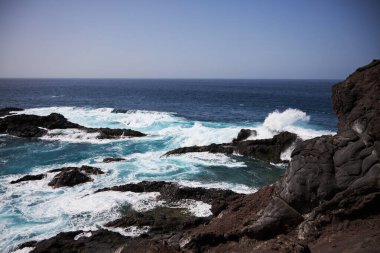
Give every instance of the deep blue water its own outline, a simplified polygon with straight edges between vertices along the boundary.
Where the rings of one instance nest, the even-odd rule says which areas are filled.
[[[170,112],[174,112],[189,119],[196,120],[222,122],[262,122],[269,113],[277,109],[282,110],[289,108],[297,108],[309,114],[313,124],[322,128],[334,131],[336,127],[336,117],[332,110],[331,97],[331,86],[339,81],[335,80],[181,80],[171,79],[167,80],[119,79],[0,79],[0,106],[16,106],[24,108],[57,106],[102,107]]]
[[[73,129],[49,131],[48,135],[37,139],[24,139],[0,134],[0,232],[0,252],[8,252],[21,242],[46,238],[62,231],[79,230],[93,230],[120,215],[119,209],[127,203],[137,210],[146,210],[161,204],[155,200],[156,194],[140,194],[109,192],[93,194],[99,188],[145,180],[162,180],[178,182],[183,185],[223,188],[245,193],[254,192],[259,188],[278,179],[285,172],[284,167],[237,156],[227,156],[220,154],[197,153],[170,157],[161,157],[166,152],[177,147],[227,142],[235,137],[241,128],[255,129],[258,134],[255,139],[270,138],[277,133],[284,130],[296,133],[304,140],[325,134],[333,134],[336,130],[336,118],[331,105],[331,86],[338,81],[330,80],[112,80],[68,79],[54,80],[0,79],[0,107],[19,107],[27,109],[19,113],[47,115],[53,112],[61,113],[71,121],[89,127],[129,128],[146,133],[148,137],[117,140],[97,140],[95,135]],[[48,177],[42,180],[12,185],[8,183],[26,174],[46,173],[50,169],[66,166],[78,166],[88,164],[101,168],[106,174],[92,177],[95,181],[70,188],[53,189],[47,185],[54,175],[50,173]],[[201,203],[180,203],[195,215],[206,216],[210,213],[209,206]],[[126,158],[123,162],[104,164],[101,159],[112,156]],[[289,159],[290,149],[283,153],[284,158]]]

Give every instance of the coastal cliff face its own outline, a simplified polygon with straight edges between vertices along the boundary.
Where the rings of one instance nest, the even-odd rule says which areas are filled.
[[[213,197],[209,200],[215,211],[210,219],[196,221],[185,219],[187,223],[179,229],[177,223],[173,229],[161,223],[168,222],[161,217],[175,217],[180,220],[175,214],[166,214],[167,210],[160,210],[155,213],[140,214],[140,217],[148,217],[152,225],[159,221],[160,227],[166,227],[164,232],[153,231],[137,238],[127,238],[113,232],[102,230],[93,233],[93,237],[84,237],[74,240],[82,231],[62,233],[53,238],[38,242],[32,242],[27,245],[35,247],[32,252],[255,252],[377,252],[380,247],[380,157],[380,60],[375,60],[370,64],[357,70],[344,81],[334,86],[332,98],[334,109],[338,117],[338,134],[334,136],[323,136],[298,143],[292,154],[292,159],[284,176],[274,184],[264,187],[254,194],[240,195],[229,193],[228,197],[218,199]],[[207,190],[196,190],[186,189],[185,198],[207,199]],[[152,187],[152,183],[144,182],[138,187],[129,185],[104,190],[122,190],[120,189],[147,191]],[[164,192],[168,189],[173,189],[169,195],[180,192],[179,188],[171,183],[161,182],[156,190]],[[132,221],[136,223],[136,213],[115,224],[124,224]],[[224,196],[226,193],[218,192],[216,196]]]

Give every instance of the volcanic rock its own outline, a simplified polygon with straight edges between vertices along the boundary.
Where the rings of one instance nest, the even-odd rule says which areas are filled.
[[[64,168],[50,170],[49,172],[60,172],[47,184],[52,187],[55,188],[67,186],[71,187],[76,185],[79,184],[92,181],[92,178],[87,175],[89,174],[96,175],[103,174],[105,173],[98,168],[84,165],[80,167],[62,167]]]
[[[24,109],[12,107],[6,107],[4,108],[0,108],[0,117],[6,116],[9,115],[13,114],[10,112],[15,111],[21,111]]]
[[[228,202],[242,195],[234,192],[230,190],[212,189],[207,189],[199,187],[194,188],[181,186],[176,183],[173,183],[161,181],[155,181],[151,182],[147,181],[143,181],[135,184],[127,184],[108,188],[98,189],[95,193],[106,191],[118,191],[127,192],[127,191],[140,193],[145,192],[160,192],[160,199],[164,200],[169,203],[176,202],[185,199],[190,199],[207,203],[212,205],[211,211],[214,215],[218,214],[228,206]]]
[[[71,187],[76,185],[79,184],[92,181],[91,177],[90,177],[76,169],[72,169],[70,170],[66,170],[59,173],[47,184],[52,187],[55,188],[67,186]]]
[[[231,143],[217,144],[213,144],[206,146],[200,146],[184,147],[173,150],[168,152],[163,155],[166,156],[182,154],[192,152],[200,152],[221,153],[229,155],[234,153],[234,152],[244,156],[258,159],[269,162],[277,163],[282,162],[281,157],[281,153],[283,152],[295,142],[297,141],[297,135],[289,132],[282,132],[272,137],[272,139],[246,140],[247,141],[235,141]]]
[[[20,178],[16,180],[10,182],[10,184],[14,184],[25,181],[29,181],[40,180],[44,178],[45,176],[46,178],[46,174],[39,174],[35,175],[27,175]]]
[[[196,217],[188,213],[187,209],[183,208],[155,207],[157,208],[144,212],[138,212],[130,209],[126,212],[124,211],[122,218],[116,220],[108,223],[104,226],[111,227],[120,227],[139,226],[137,227],[150,226],[149,233],[166,233],[170,232],[179,231],[200,225],[210,220],[210,218]]]
[[[241,129],[236,138],[234,138],[232,142],[234,143],[239,142],[246,139],[251,136],[255,136],[257,135],[257,131],[255,130],[245,129]]]
[[[108,158],[104,158],[103,161],[105,163],[115,162],[122,161],[126,160],[126,159],[118,157],[106,157]]]
[[[47,116],[27,115],[23,114],[17,115],[11,115],[4,118],[0,118],[0,133],[7,134],[19,137],[39,137],[44,136],[48,131],[46,130],[59,129],[63,129],[74,128],[82,130],[91,133],[100,133],[97,137],[99,139],[114,139],[126,137],[141,137],[146,135],[143,133],[129,129],[121,129],[99,128],[92,128],[84,127],[80,125],[73,123],[67,120],[62,114],[52,113]]]

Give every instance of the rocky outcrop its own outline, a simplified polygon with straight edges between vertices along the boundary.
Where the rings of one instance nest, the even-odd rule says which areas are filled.
[[[47,184],[55,188],[66,186],[70,187],[79,184],[92,181],[92,178],[87,175],[99,175],[105,173],[101,169],[90,166],[84,165],[80,167],[66,167],[55,169],[49,170],[48,173],[55,173],[60,172]],[[47,174],[39,174],[35,175],[27,175],[16,180],[10,182],[10,184],[14,184],[26,181],[41,180],[46,177]]]
[[[246,129],[241,129],[238,134],[236,138],[234,138],[232,142],[235,143],[245,140],[249,137],[251,136],[255,136],[257,135],[257,131],[256,130]]]
[[[30,181],[39,180],[43,179],[46,175],[47,174],[39,174],[35,175],[27,175],[16,180],[10,182],[10,184],[14,184],[26,181]]]
[[[163,156],[167,156],[181,154],[192,152],[204,152],[229,154],[237,153],[244,156],[262,160],[270,162],[277,163],[283,162],[281,159],[281,153],[291,146],[293,143],[297,141],[297,135],[289,132],[282,132],[276,135],[271,139],[248,140],[244,141],[238,141],[242,139],[247,138],[247,129],[242,129],[236,139],[234,139],[232,143],[217,144],[213,144],[206,146],[196,146],[179,148],[168,152]]]
[[[229,202],[234,199],[242,195],[234,192],[230,190],[212,189],[207,189],[199,187],[194,188],[190,187],[181,186],[176,183],[173,183],[161,181],[144,181],[134,184],[127,184],[108,188],[98,189],[95,193],[106,191],[116,191],[127,192],[127,191],[140,193],[145,192],[160,192],[160,199],[164,200],[169,203],[176,202],[185,199],[190,199],[198,201],[202,201],[206,203],[211,204],[211,212],[215,215],[219,214],[223,209],[227,208]]]
[[[333,93],[332,97],[334,108],[338,118],[338,128],[339,132],[347,130],[353,130],[361,134],[368,134],[376,139],[380,139],[379,133],[380,119],[379,110],[380,112],[380,102],[379,100],[380,88],[379,84],[380,80],[379,72],[380,64],[380,60],[374,60],[369,65],[359,68],[344,81],[333,86]]]
[[[107,227],[119,227],[126,228],[132,226],[142,227],[146,226],[150,226],[149,232],[150,234],[165,233],[169,233],[177,231],[182,231],[205,223],[210,220],[211,217],[196,217],[189,214],[188,210],[184,208],[157,207],[153,209],[145,212],[138,212],[131,209],[123,212],[123,217],[114,221],[110,222],[105,225]]]
[[[8,116],[4,118],[0,118],[0,134],[7,134],[19,137],[39,137],[43,136],[47,134],[48,130],[59,129],[64,129],[73,128],[82,130],[91,133],[100,133],[97,137],[99,139],[113,139],[125,137],[141,137],[146,135],[143,133],[129,129],[121,129],[99,128],[92,128],[84,127],[80,125],[73,123],[67,120],[62,114],[53,113],[47,116],[27,115],[24,114]]]
[[[92,181],[92,178],[87,175],[91,174],[94,175],[105,174],[98,168],[84,165],[79,168],[77,167],[66,167],[54,170],[49,171],[52,172],[56,172],[60,171],[48,184],[48,185],[54,187],[52,188],[64,187],[66,186],[71,187],[80,184]]]
[[[118,157],[106,157],[108,158],[104,158],[103,161],[104,163],[108,163],[121,161],[125,161],[126,159]]]
[[[13,111],[20,111],[24,110],[19,108],[13,107],[6,107],[4,108],[0,108],[0,117],[11,115]]]

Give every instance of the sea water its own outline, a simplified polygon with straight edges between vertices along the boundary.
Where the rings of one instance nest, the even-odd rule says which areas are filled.
[[[98,229],[107,222],[119,217],[121,208],[127,204],[141,211],[168,204],[156,200],[157,193],[138,193],[106,192],[92,194],[96,189],[145,180],[165,180],[188,186],[229,189],[241,193],[252,193],[261,187],[277,180],[284,172],[284,166],[241,157],[237,155],[229,156],[221,154],[195,153],[166,157],[161,156],[166,152],[179,147],[217,143],[230,142],[242,128],[254,129],[258,134],[249,139],[269,138],[281,131],[294,132],[305,140],[326,134],[333,134],[336,130],[336,118],[331,105],[331,87],[337,80],[202,80],[84,79],[0,79],[0,107],[13,106],[27,109],[16,114],[48,115],[53,112],[62,114],[72,122],[89,127],[128,128],[146,133],[146,137],[115,140],[98,140],[95,133],[87,133],[76,129],[50,130],[47,135],[40,138],[26,139],[0,134],[0,249],[5,252],[12,251],[17,244],[27,241],[44,239],[63,231],[80,230],[88,231]],[[35,174],[66,166],[78,166],[87,164],[101,168],[106,174],[93,176],[94,181],[69,188],[53,189],[47,185],[54,175],[50,173],[42,181],[30,181],[12,185],[8,183],[26,174]],[[196,216],[210,216],[210,205],[197,201],[184,201],[176,204],[187,209]],[[147,228],[130,228],[116,232],[132,236],[144,232]],[[123,157],[125,161],[110,163],[101,162],[105,157]],[[293,146],[282,154],[282,159],[289,159]]]

